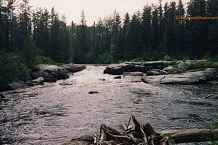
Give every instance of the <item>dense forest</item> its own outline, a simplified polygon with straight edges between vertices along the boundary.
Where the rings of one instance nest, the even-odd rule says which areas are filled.
[[[2,70],[0,73],[0,81],[4,84],[25,76],[24,74],[28,73],[29,69],[40,63],[108,63],[124,61],[153,60],[166,59],[164,60],[188,58],[192,59],[211,58],[218,59],[218,20],[209,19],[205,20],[187,19],[177,19],[188,16],[193,17],[201,16],[202,17],[218,17],[218,0],[191,0],[185,7],[181,0],[163,4],[160,0],[159,4],[145,5],[143,10],[137,12],[131,16],[127,12],[122,20],[119,12],[115,11],[112,14],[95,22],[94,21],[92,26],[87,26],[86,21],[85,12],[82,10],[80,24],[72,23],[69,27],[66,23],[65,17],[56,12],[54,7],[50,10],[40,8],[34,9],[29,5],[28,0],[24,0],[20,1],[16,0],[0,0],[0,63]],[[10,78],[6,82],[4,78]]]

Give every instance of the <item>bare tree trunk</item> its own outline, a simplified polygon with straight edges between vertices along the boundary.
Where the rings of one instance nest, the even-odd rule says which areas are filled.
[[[164,131],[160,133],[163,135],[171,134],[170,135],[172,140],[173,139],[175,142],[176,143],[185,143],[196,142],[200,142],[209,141],[207,137],[209,136],[218,135],[218,129],[213,130],[207,129],[187,129],[183,130],[179,130],[169,131]]]

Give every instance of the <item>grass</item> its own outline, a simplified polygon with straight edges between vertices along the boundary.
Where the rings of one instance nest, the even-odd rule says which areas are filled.
[[[204,68],[218,68],[218,63],[210,61],[200,61],[202,62],[198,62],[191,65],[188,69],[188,70],[192,70]]]
[[[174,68],[168,71],[169,74],[177,74],[184,73],[186,71],[183,69],[179,68],[175,67],[177,68]]]

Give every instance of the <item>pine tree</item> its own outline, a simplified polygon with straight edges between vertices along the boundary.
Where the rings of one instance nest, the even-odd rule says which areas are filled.
[[[132,17],[130,24],[129,22],[128,32],[127,30],[127,35],[126,40],[127,38],[127,43],[125,47],[126,47],[128,52],[125,57],[126,58],[129,60],[131,59],[138,58],[141,56],[142,47],[141,34],[141,30],[142,32],[139,19],[135,13]]]
[[[174,47],[176,50],[175,49],[175,53],[174,55],[178,54],[180,52],[187,52],[185,43],[185,25],[184,20],[176,20],[175,24],[175,28],[174,32],[175,40]],[[179,0],[178,3],[177,9],[176,12],[176,17],[184,17],[185,15],[184,4],[183,6],[182,0]],[[183,55],[185,55],[184,53]]]
[[[206,20],[189,20],[188,23],[188,27],[187,40],[188,48],[193,59],[194,58],[201,58],[205,54],[208,47],[207,37],[208,33],[208,28],[207,30],[208,25],[208,21]],[[188,15],[192,17],[201,16],[203,17],[206,16],[206,1],[204,0],[195,0],[191,1],[188,7]]]
[[[208,35],[209,49],[207,53],[209,53],[211,57],[217,57],[218,55],[218,48],[217,50],[218,44],[218,24],[217,20],[211,20],[208,26]],[[218,1],[216,0],[208,0],[207,3],[207,12],[208,16],[213,17],[218,16]]]
[[[80,63],[87,61],[85,57],[88,53],[90,49],[88,41],[88,29],[86,24],[85,13],[83,10],[81,14],[81,19],[79,27],[78,38],[79,46],[79,50],[74,50],[77,51],[78,51],[79,56],[83,59],[81,61]]]
[[[149,6],[145,6],[143,11],[142,18],[142,40],[144,44],[144,45],[147,49],[149,45],[149,34],[151,27],[151,7]]]
[[[155,51],[157,50],[158,38],[158,10],[156,7],[152,13],[152,19],[151,28],[149,33],[150,41],[150,46],[149,46],[151,51]]]

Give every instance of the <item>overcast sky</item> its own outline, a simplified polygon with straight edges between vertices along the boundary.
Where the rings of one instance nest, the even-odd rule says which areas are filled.
[[[30,0],[30,5],[31,5],[35,8],[39,7],[46,8],[50,11],[53,6],[55,7],[56,13],[57,11],[60,15],[64,14],[66,18],[67,24],[70,24],[72,20],[73,21],[78,24],[80,22],[82,9],[83,11],[84,9],[87,23],[88,26],[92,25],[94,21],[98,21],[99,18],[103,18],[108,15],[113,14],[114,10],[118,11],[122,19],[123,19],[126,12],[127,12],[131,15],[139,10],[142,11],[144,6],[147,4],[151,5],[151,3],[158,4],[158,0]],[[171,0],[163,0],[163,5],[164,5],[166,1],[170,2]],[[183,0],[185,4],[185,2],[190,1],[188,0]],[[177,3],[178,0],[176,0]]]

